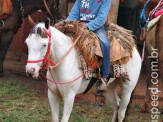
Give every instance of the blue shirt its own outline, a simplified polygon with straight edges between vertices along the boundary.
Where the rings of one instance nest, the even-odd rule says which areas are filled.
[[[110,8],[111,2],[110,0],[76,0],[76,1],[73,7],[70,12],[68,17],[67,17],[66,21],[71,20],[80,20],[88,22],[86,24],[86,25],[90,30],[94,31],[104,25],[107,17],[108,12]]]

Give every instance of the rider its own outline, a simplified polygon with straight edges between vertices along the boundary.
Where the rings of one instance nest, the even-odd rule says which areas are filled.
[[[101,49],[102,49],[103,57],[101,68],[101,82],[97,89],[99,91],[104,91],[106,90],[106,86],[107,78],[109,74],[110,60],[110,46],[109,41],[105,32],[104,26],[107,16],[108,12],[110,8],[111,2],[110,0],[76,0],[76,1],[69,15],[66,20],[66,21],[73,20],[79,20],[83,22],[84,22],[83,27],[86,28],[87,28],[95,33],[98,37],[100,41]]]

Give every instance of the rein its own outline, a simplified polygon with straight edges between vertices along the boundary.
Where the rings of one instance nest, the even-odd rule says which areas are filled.
[[[53,15],[50,10],[47,4],[46,0],[43,0],[45,7],[50,16],[54,19]]]
[[[147,4],[152,0],[147,0],[149,1],[145,1],[147,2],[145,3],[141,13],[140,15],[139,22],[139,26],[142,31],[143,26],[142,28],[142,26],[141,22],[143,19],[146,24],[148,20],[147,21],[146,14],[145,13]]]
[[[81,36],[80,34],[76,39],[72,45],[62,58],[59,60],[57,64],[54,65],[56,66],[52,66],[51,69],[55,68],[56,67],[62,63],[65,58],[70,52],[74,47],[80,38]]]
[[[51,74],[51,75],[53,79],[53,80],[48,79],[43,73],[42,71],[41,74],[41,75],[49,81],[56,84],[68,84],[74,82],[79,79],[83,76],[95,65],[96,61],[95,61],[90,65],[92,66],[88,67],[89,68],[80,75],[73,80],[62,83],[60,82],[54,81],[53,75]],[[49,72],[51,73],[51,71]]]
[[[51,80],[45,76],[43,72],[41,71],[40,73],[43,77],[44,78],[49,81],[53,83],[55,83],[57,90],[59,91],[57,84],[68,84],[74,82],[79,79],[83,76],[95,65],[96,61],[95,60],[89,68],[76,78],[70,81],[69,81],[62,83],[55,81],[53,76],[51,70],[52,69],[58,66],[62,63],[65,58],[70,52],[74,47],[78,41],[80,39],[81,35],[78,36],[72,45],[69,49],[64,55],[58,62],[58,63],[53,62],[55,61],[50,60],[51,48],[51,32],[50,28],[49,31],[48,31],[44,29],[43,32],[47,34],[49,37],[49,42],[47,51],[45,57],[43,59],[35,60],[27,60],[27,63],[36,63],[43,62],[42,70],[43,69],[44,69],[46,65],[46,69],[49,70],[50,74],[52,78],[52,80]],[[52,90],[43,79],[39,76],[40,79],[46,87],[48,87],[49,90],[54,94],[59,97],[61,97],[60,92],[59,93],[59,94]],[[52,66],[50,69],[50,64],[52,64]]]
[[[75,81],[79,79],[87,73],[96,63],[96,61],[94,61],[90,67],[87,67],[89,68],[85,71],[83,73],[73,80],[62,83],[55,81],[51,71],[50,69],[49,71],[52,78],[52,80],[51,80],[45,76],[43,72],[40,72],[43,77],[47,80],[55,84],[58,91],[59,91],[57,84],[64,85],[75,82]],[[61,96],[60,92],[58,93],[50,88],[44,80],[39,76],[40,79],[43,83],[52,93],[61,98]]]
[[[47,51],[45,57],[43,59],[35,60],[27,60],[27,63],[36,63],[43,62],[43,64],[42,69],[45,69],[45,65],[47,70],[48,70],[50,65],[51,64],[55,66],[55,61],[54,63],[51,59],[50,61],[51,47],[51,31],[49,28],[49,31],[45,30],[43,30],[49,37],[49,41]]]
[[[80,39],[81,35],[78,36],[72,45],[69,49],[60,60],[56,63],[50,59],[51,51],[51,32],[50,28],[49,31],[48,31],[44,29],[43,32],[47,34],[49,37],[49,41],[47,51],[45,57],[43,59],[33,60],[27,60],[27,63],[36,63],[43,62],[42,70],[43,69],[45,69],[45,65],[47,70],[52,69],[58,66],[63,62],[66,57],[74,47],[78,41]],[[52,66],[49,65],[52,64]]]

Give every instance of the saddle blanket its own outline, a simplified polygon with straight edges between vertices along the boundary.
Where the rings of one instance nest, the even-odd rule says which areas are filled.
[[[85,74],[87,75],[86,78],[89,79],[92,77],[96,77],[97,75],[96,71],[95,69],[99,68],[101,64],[101,61],[103,57],[99,41],[98,37],[91,31],[87,29],[82,28],[82,22],[74,20],[72,20],[67,22],[61,21],[56,24],[55,25],[56,28],[65,34],[72,38],[73,41],[75,41],[79,34],[81,36],[77,43],[75,47],[77,49],[78,55],[79,68],[83,69],[84,71],[88,70],[88,66],[91,66],[91,70],[87,73]],[[135,47],[135,42],[133,38],[132,32],[123,28],[118,26],[118,25],[111,23],[109,23],[106,27],[106,34],[107,34],[110,41],[110,61],[112,65],[117,64],[123,64],[127,63],[130,57],[132,57],[132,52],[134,45]],[[96,62],[93,66],[91,65],[95,62]]]

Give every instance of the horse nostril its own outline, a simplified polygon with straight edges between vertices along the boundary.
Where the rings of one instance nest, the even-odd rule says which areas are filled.
[[[33,68],[32,67],[31,72],[35,72],[35,68]]]
[[[32,73],[27,72],[26,74],[28,77],[32,77]]]

